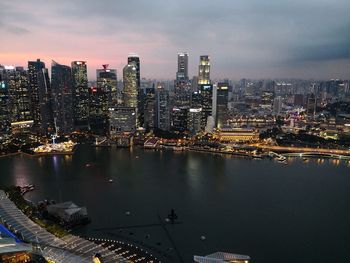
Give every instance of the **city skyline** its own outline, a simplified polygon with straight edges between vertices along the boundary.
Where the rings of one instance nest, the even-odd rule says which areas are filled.
[[[305,3],[297,1],[264,2],[264,6],[258,1],[229,3],[224,1],[215,2],[203,1],[199,5],[195,2],[185,4],[154,1],[147,3],[140,1],[129,1],[125,3],[82,1],[52,3],[33,1],[29,4],[16,1],[1,1],[0,6],[0,31],[2,35],[3,51],[0,55],[0,63],[7,65],[26,66],[27,62],[39,58],[47,64],[53,59],[61,64],[68,65],[73,61],[82,60],[88,62],[88,78],[95,81],[96,71],[103,64],[110,64],[110,68],[116,68],[120,76],[128,54],[134,52],[140,56],[142,63],[141,77],[149,78],[174,79],[177,67],[176,58],[178,52],[189,52],[189,78],[197,74],[198,56],[208,54],[212,59],[212,78],[299,78],[308,79],[349,78],[350,57],[348,29],[349,19],[346,13],[350,4],[346,1],[337,0],[335,4],[324,1],[309,1]]]

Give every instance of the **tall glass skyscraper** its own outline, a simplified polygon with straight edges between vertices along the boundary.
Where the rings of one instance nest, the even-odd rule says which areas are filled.
[[[101,89],[107,94],[108,98],[108,105],[111,106],[115,106],[117,103],[118,98],[117,81],[117,73],[116,69],[110,69],[109,70],[108,65],[103,65],[103,69],[98,69],[96,70],[97,80],[97,88]]]
[[[10,138],[11,134],[11,127],[9,118],[8,97],[8,88],[5,81],[5,68],[0,65],[0,149],[5,146],[8,142]]]
[[[51,87],[49,77],[48,70],[45,66],[44,62],[40,61],[40,58],[35,61],[28,61],[28,75],[31,98],[32,111],[34,123],[33,127],[34,131],[42,135],[52,133],[54,132],[54,123],[52,105],[52,98]]]
[[[72,75],[71,68],[68,66],[59,64],[52,60],[51,69],[51,81],[53,100],[53,106],[54,116],[56,123],[57,129],[57,133],[62,134],[66,134],[72,132],[74,128],[73,113],[73,105],[72,82]]]
[[[124,83],[123,94],[124,106],[129,107],[137,108],[138,104],[138,100],[137,99],[138,95],[137,76],[137,68],[135,63],[131,62],[125,66],[123,70],[123,85]]]
[[[88,129],[89,100],[88,80],[87,75],[87,63],[84,61],[74,61],[71,63],[72,69],[72,75],[73,97],[73,108],[74,124],[76,128],[81,129]]]
[[[210,57],[207,55],[202,55],[204,56],[200,56],[199,70],[198,79],[198,83],[199,85],[204,84],[209,84],[211,83],[210,78]]]
[[[182,52],[178,53],[178,69],[176,75],[176,80],[187,80],[189,79],[188,74],[188,53],[186,52]]]

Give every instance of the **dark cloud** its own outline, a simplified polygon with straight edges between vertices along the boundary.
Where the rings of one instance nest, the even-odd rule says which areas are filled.
[[[5,27],[13,33],[20,34],[45,30],[70,35],[74,38],[83,37],[84,41],[77,41],[72,44],[62,43],[67,48],[77,48],[80,44],[82,49],[91,49],[92,53],[100,54],[92,42],[101,43],[116,43],[131,51],[140,51],[149,65],[146,69],[150,75],[160,77],[158,70],[160,64],[173,66],[163,73],[166,76],[174,75],[177,51],[189,51],[192,73],[196,74],[199,54],[211,54],[214,71],[220,76],[246,71],[260,76],[262,71],[267,76],[273,77],[277,68],[283,68],[296,76],[298,71],[293,66],[300,68],[300,63],[309,63],[316,62],[316,66],[321,67],[331,61],[349,59],[350,35],[350,1],[346,0],[277,0],[237,0],[233,1],[223,0],[204,0],[186,1],[154,0],[150,1],[136,0],[121,1],[109,0],[73,0],[50,1],[38,0],[25,2],[17,0],[0,2],[0,28]],[[305,71],[300,72],[300,76],[307,75]],[[88,37],[93,40],[88,41],[89,45],[85,41]],[[282,72],[287,76],[289,72]]]

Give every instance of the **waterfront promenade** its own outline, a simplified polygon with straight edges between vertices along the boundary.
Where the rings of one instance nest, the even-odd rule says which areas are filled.
[[[61,263],[68,262],[73,263],[88,262],[92,262],[92,256],[96,253],[101,254],[105,262],[128,262],[128,260],[102,246],[82,238],[72,235],[68,235],[62,238],[59,238],[50,233],[43,228],[36,224],[18,209],[13,202],[9,199],[4,191],[0,189],[0,222],[5,224],[13,231],[19,233],[25,241],[32,243],[38,243],[40,246],[44,257],[52,260],[57,263]]]

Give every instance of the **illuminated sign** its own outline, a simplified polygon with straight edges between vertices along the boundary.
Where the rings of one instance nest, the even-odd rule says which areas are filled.
[[[193,113],[198,113],[202,111],[202,108],[190,108],[189,111]]]

